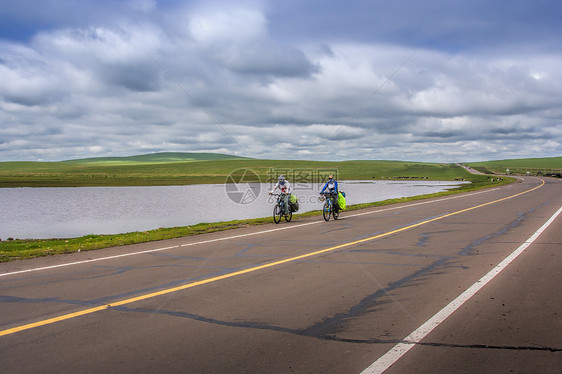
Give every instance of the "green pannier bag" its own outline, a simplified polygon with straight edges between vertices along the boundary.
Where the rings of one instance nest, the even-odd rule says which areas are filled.
[[[295,195],[291,193],[290,196],[290,202],[289,202],[291,209],[293,212],[297,212],[299,208],[299,204],[296,195]]]
[[[338,192],[338,204],[340,209],[343,210],[346,208],[346,199],[342,192]]]

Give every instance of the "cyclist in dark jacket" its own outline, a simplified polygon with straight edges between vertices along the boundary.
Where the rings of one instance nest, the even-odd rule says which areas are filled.
[[[326,190],[334,197],[335,207],[336,211],[339,211],[338,198],[338,185],[337,181],[333,178],[333,175],[329,175],[329,179],[328,180],[322,189],[320,193],[322,194]]]

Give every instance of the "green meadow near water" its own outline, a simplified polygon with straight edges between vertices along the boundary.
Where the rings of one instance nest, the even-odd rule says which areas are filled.
[[[408,179],[450,180],[466,180],[470,182],[452,190],[425,196],[419,196],[348,206],[348,210],[352,210],[451,194],[510,183],[513,178],[493,179],[485,175],[472,175],[456,164],[447,164],[393,161],[344,161],[340,162],[314,161],[261,160],[224,155],[183,153],[160,153],[158,154],[118,158],[100,158],[54,162],[0,162],[0,187],[45,187],[177,185],[211,183],[224,183],[240,177],[249,169],[257,175],[256,180],[265,183],[275,180],[278,174],[284,173],[290,178],[307,178],[334,173],[339,180]],[[81,251],[174,238],[267,223],[271,222],[271,217],[255,219],[202,224],[112,235],[90,235],[78,238],[34,240],[0,240],[0,262]],[[315,211],[295,215],[293,219],[321,214]]]
[[[339,162],[321,161],[297,161],[252,159],[218,154],[170,153],[158,153],[149,155],[127,157],[97,158],[56,162],[0,162],[0,187],[65,187],[88,186],[144,186],[225,183],[229,176],[239,177],[248,169],[257,175],[261,182],[269,182],[279,174],[286,174],[288,178],[308,178],[332,172],[341,180],[365,180],[403,178],[439,180],[467,179],[475,182],[481,179],[472,175],[456,164],[447,164],[394,161],[343,161]]]
[[[410,197],[349,206],[346,210],[353,210],[458,193],[490,187],[513,182],[513,178],[494,178],[487,175],[473,175],[457,164],[447,164],[397,161],[344,161],[340,162],[312,161],[260,160],[226,155],[185,153],[159,153],[155,154],[117,158],[97,158],[56,162],[0,162],[0,187],[57,187],[80,186],[130,186],[177,185],[211,183],[224,183],[232,180],[228,176],[241,177],[248,168],[258,175],[256,181],[267,183],[282,173],[295,177],[334,173],[341,180],[406,179],[455,180],[466,180],[472,182],[451,190],[429,195]],[[78,238],[34,240],[0,240],[0,262],[17,260],[153,241],[263,224],[272,222],[271,217],[255,219],[202,224],[112,235],[90,235]],[[506,168],[528,170],[561,169],[562,157],[539,159],[510,160],[464,163],[483,172],[503,174]],[[293,219],[321,214],[319,210],[295,215]]]

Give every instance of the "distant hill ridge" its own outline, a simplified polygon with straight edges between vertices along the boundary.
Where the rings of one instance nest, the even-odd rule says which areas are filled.
[[[180,152],[162,152],[160,153],[156,153],[140,155],[119,157],[101,157],[67,160],[62,162],[71,163],[110,163],[114,162],[125,163],[148,163],[171,162],[194,161],[228,160],[233,159],[249,159],[246,157],[236,156],[218,153],[202,153]]]

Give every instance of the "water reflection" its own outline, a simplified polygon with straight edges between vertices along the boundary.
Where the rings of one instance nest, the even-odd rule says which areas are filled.
[[[54,238],[77,237],[90,234],[111,234],[147,230],[163,227],[185,226],[203,222],[214,222],[271,216],[274,200],[266,192],[272,187],[268,184],[239,186],[216,184],[212,185],[134,187],[30,188],[0,188],[0,239],[15,238]],[[342,181],[339,188],[346,192],[348,205],[439,192],[456,186],[463,182],[414,181]],[[296,189],[295,192],[299,198],[301,212],[321,209],[322,203],[318,201],[319,188]],[[234,192],[238,198],[237,202],[232,197]]]

